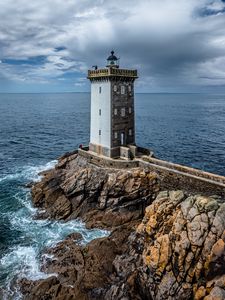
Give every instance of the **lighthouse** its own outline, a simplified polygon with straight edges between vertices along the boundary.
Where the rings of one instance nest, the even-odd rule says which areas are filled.
[[[128,159],[132,157],[132,152],[134,155],[135,147],[135,123],[134,100],[134,82],[137,77],[137,70],[135,70],[120,68],[119,61],[113,50],[107,60],[106,67],[98,69],[95,65],[93,70],[88,70],[88,78],[91,83],[91,113],[90,136],[89,151],[108,157],[115,158],[124,158]]]

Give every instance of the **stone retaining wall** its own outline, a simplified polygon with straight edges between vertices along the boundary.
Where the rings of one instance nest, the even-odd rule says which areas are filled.
[[[88,152],[82,149],[79,149],[78,151],[79,155],[80,155],[86,158],[88,162],[96,165],[102,167],[113,168],[117,169],[134,168],[139,166],[139,161],[137,160],[130,161],[126,160],[113,159],[98,155],[97,155],[94,153]]]
[[[225,177],[180,165],[157,159],[147,156],[129,161],[120,159],[113,159],[102,156],[97,155],[94,153],[86,151],[89,149],[79,149],[78,151],[79,155],[85,157],[89,162],[101,167],[104,167],[120,169],[139,167],[146,168],[151,171],[155,172],[160,176],[162,189],[181,189],[186,191],[190,193],[200,193],[206,195],[216,195],[225,196]]]
[[[225,177],[215,174],[211,173],[185,166],[169,162],[165,161],[150,157],[144,156],[143,155],[142,160],[149,162],[156,165],[161,166],[178,171],[201,177],[207,179],[214,180],[220,183],[225,185]]]
[[[139,166],[155,172],[159,175],[161,182],[161,189],[180,189],[192,194],[193,193],[198,193],[209,196],[214,195],[225,196],[225,185],[213,180],[204,178],[200,176],[195,176],[188,172],[184,173],[177,170],[168,168],[150,163],[142,161],[140,161]]]

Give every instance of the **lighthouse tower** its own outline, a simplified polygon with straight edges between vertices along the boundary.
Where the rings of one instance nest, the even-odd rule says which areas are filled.
[[[135,131],[134,108],[134,82],[137,77],[137,70],[121,69],[119,66],[119,60],[112,51],[110,56],[108,58],[106,68],[99,69],[95,66],[95,70],[88,70],[88,78],[91,82],[91,115],[90,138],[89,150],[98,154],[113,158],[119,157],[130,158],[135,148]]]

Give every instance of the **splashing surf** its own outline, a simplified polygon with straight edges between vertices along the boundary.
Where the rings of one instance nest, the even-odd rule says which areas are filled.
[[[0,287],[3,292],[3,299],[14,299],[18,300],[22,297],[18,289],[14,286],[15,278],[19,279],[24,277],[33,280],[42,279],[57,274],[45,274],[40,269],[41,250],[47,247],[51,247],[64,239],[67,235],[76,231],[82,234],[83,238],[82,243],[87,243],[93,239],[108,235],[108,231],[95,229],[87,230],[84,223],[79,220],[72,220],[68,222],[63,222],[51,220],[36,220],[34,217],[37,209],[33,207],[29,189],[19,186],[19,184],[31,181],[37,182],[41,179],[40,172],[53,168],[57,161],[51,161],[45,165],[35,166],[28,166],[24,167],[12,174],[8,174],[0,179],[0,184],[8,185],[9,183],[17,186],[13,191],[11,197],[15,206],[14,210],[6,210],[1,215],[4,219],[8,221],[9,226],[8,230],[12,232],[18,233],[17,239],[9,246],[7,250],[0,258],[0,272],[1,276],[0,283]]]

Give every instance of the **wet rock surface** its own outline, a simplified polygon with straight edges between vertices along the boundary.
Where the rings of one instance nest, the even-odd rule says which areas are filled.
[[[134,227],[134,224],[130,224],[130,227],[122,226],[114,230],[109,237],[94,240],[86,245],[82,245],[75,240],[73,236],[69,236],[66,240],[57,244],[55,247],[45,250],[42,256],[42,270],[48,274],[58,274],[45,279],[34,281],[30,281],[24,278],[20,282],[21,290],[26,300],[35,299],[33,300],[46,299],[58,299],[62,300],[67,299],[104,299],[105,292],[110,286],[114,278],[113,262],[116,257],[122,255],[128,248],[127,239]]]
[[[107,237],[94,240],[86,245],[82,244],[82,236],[78,233],[72,234],[52,248],[44,250],[41,263],[42,270],[51,277],[37,281],[21,280],[20,284],[24,299],[79,299],[125,300],[158,299],[190,299],[200,300],[225,299],[225,204],[223,200],[215,196],[209,197],[198,195],[187,195],[182,190],[172,191],[159,191],[159,179],[155,174],[139,168],[124,170],[99,168],[89,164],[82,158],[76,154],[66,156],[60,160],[55,169],[45,173],[42,181],[33,186],[32,192],[35,205],[43,211],[39,216],[67,220],[79,217],[85,221],[88,227],[110,228],[111,234]]]

